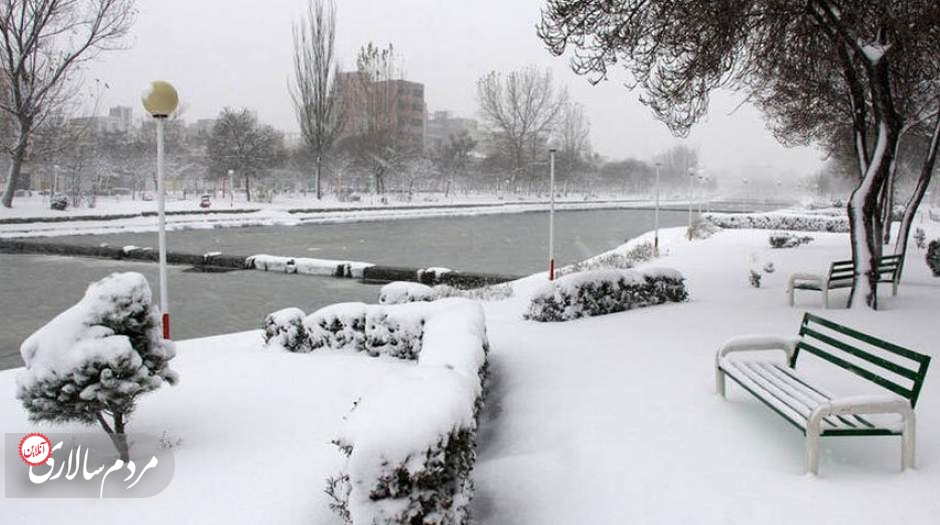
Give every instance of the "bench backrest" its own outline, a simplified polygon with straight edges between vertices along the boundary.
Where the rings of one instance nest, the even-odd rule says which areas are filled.
[[[878,278],[881,279],[885,276],[890,277],[890,281],[900,281],[901,272],[903,267],[903,255],[890,255],[879,257],[877,267]]]
[[[886,255],[878,258],[876,270],[879,281],[885,277],[889,277],[891,281],[899,281],[903,265],[903,255]],[[829,273],[829,283],[838,283],[842,281],[851,282],[854,278],[854,265],[852,260],[843,260],[831,263]]]
[[[799,351],[806,351],[849,371],[910,401],[912,408],[916,405],[931,357],[901,347],[812,314],[805,313],[799,332],[801,339],[791,360],[791,366],[795,365]]]
[[[830,285],[835,284],[839,284],[844,281],[851,283],[854,279],[854,265],[852,260],[844,260],[831,263],[829,273],[829,281]]]

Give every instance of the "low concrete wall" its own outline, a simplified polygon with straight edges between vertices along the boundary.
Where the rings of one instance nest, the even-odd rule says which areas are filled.
[[[363,271],[363,281],[381,283],[396,281],[420,282],[428,285],[445,284],[463,289],[475,288],[515,280],[518,276],[480,273],[469,273],[454,271],[439,273],[426,271],[422,269],[375,265],[366,267]],[[78,244],[0,239],[0,253],[21,253],[102,258],[120,260],[156,262],[158,258],[158,251],[148,248],[138,248],[126,251],[123,247],[82,245]],[[216,255],[203,255],[167,252],[167,260],[169,264],[193,266],[196,270],[213,271],[252,269],[248,256],[220,254]],[[352,272],[336,272],[333,277],[350,278]]]

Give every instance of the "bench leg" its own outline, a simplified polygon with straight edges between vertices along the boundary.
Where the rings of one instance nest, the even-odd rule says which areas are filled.
[[[820,291],[822,291],[824,308],[828,310],[829,304],[829,299],[828,288],[824,288]]]
[[[897,296],[898,283],[895,281],[893,282],[892,283],[892,294],[893,296]]]
[[[904,416],[904,428],[902,436],[902,456],[901,469],[902,471],[908,468],[914,468],[915,458],[915,419],[913,410]]]
[[[726,394],[725,377],[724,373],[717,365],[715,369],[715,373],[716,393],[724,398]]]
[[[791,307],[793,307],[795,303],[794,298],[795,290],[791,282],[791,286],[788,287],[788,291],[789,305]]]
[[[805,449],[805,471],[814,475],[818,475],[819,453],[819,444],[821,433],[822,422],[826,412],[823,407],[819,407],[812,412],[808,419],[805,434],[806,438]]]

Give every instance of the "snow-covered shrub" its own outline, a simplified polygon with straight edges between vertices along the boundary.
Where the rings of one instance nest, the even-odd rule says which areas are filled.
[[[762,274],[758,272],[753,269],[749,269],[749,282],[752,287],[756,288],[760,288],[761,284]]]
[[[428,302],[451,297],[460,297],[485,301],[505,299],[512,296],[512,287],[507,283],[485,286],[479,288],[463,289],[454,286],[442,284],[431,287],[423,284],[405,281],[395,281],[382,287],[379,294],[379,304],[401,304],[413,302]]]
[[[772,248],[793,248],[813,241],[815,239],[810,236],[801,236],[786,232],[774,232],[769,237],[769,243]]]
[[[420,350],[427,303],[414,303],[398,305],[394,308],[383,305],[369,305],[362,303],[341,303],[322,308],[305,318],[303,323],[309,342],[308,350],[326,349],[345,349],[368,353],[372,356],[384,355],[404,359],[414,359]]]
[[[936,239],[931,241],[928,246],[926,257],[926,261],[932,272],[934,277],[940,277],[940,239]]]
[[[840,233],[849,231],[849,224],[846,216],[831,216],[806,214],[802,215],[779,213],[730,214],[724,213],[708,213],[703,215],[704,219],[721,228],[765,229],[795,231],[835,232]]]
[[[335,443],[347,459],[341,471],[327,481],[327,492],[332,500],[331,507],[345,522],[359,525],[431,523],[447,525],[469,523],[469,503],[473,495],[472,470],[475,462],[477,420],[485,392],[487,342],[483,312],[479,304],[465,299],[447,299],[435,302],[382,307],[389,318],[411,317],[419,311],[425,319],[421,345],[410,359],[417,359],[417,366],[398,370],[379,383],[356,403]]]
[[[693,224],[691,228],[687,233],[687,237],[692,239],[703,240],[708,238],[719,231],[719,227],[706,220],[699,220]]]
[[[433,285],[438,283],[445,274],[455,272],[451,269],[442,267],[429,267],[431,268],[417,269],[417,278],[420,283],[428,285]]]
[[[625,252],[611,251],[572,265],[561,268],[556,271],[556,277],[593,270],[606,269],[630,269],[641,263],[651,260],[654,256],[654,246],[652,242],[643,242],[637,244]]]
[[[628,270],[597,270],[568,275],[547,284],[533,295],[527,311],[524,315],[525,319],[545,322],[570,320],[582,317],[608,314],[668,302],[681,302],[688,298],[683,276],[674,269],[650,269],[640,271]]]
[[[151,292],[145,277],[138,273],[116,273],[90,285],[79,302],[53,319],[25,340],[20,351],[27,368],[17,375],[17,396],[22,402],[31,419],[35,421],[75,421],[92,424],[98,422],[108,434],[123,460],[128,461],[129,450],[124,432],[127,418],[134,410],[138,396],[157,389],[165,382],[175,384],[177,376],[168,363],[176,355],[173,343],[162,338],[159,311],[151,302]]]
[[[431,287],[424,284],[405,281],[395,281],[385,285],[380,289],[379,300],[379,304],[399,304],[420,301],[432,301],[436,299],[436,295]]]
[[[915,241],[915,244],[918,249],[924,249],[927,247],[926,242],[926,234],[923,228],[916,228],[913,237]]]
[[[264,319],[263,328],[263,335],[266,346],[278,345],[282,348],[292,352],[310,352],[309,338],[302,322],[307,315],[297,307],[290,307],[271,313]]]

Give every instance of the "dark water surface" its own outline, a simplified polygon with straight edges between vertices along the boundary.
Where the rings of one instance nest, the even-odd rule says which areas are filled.
[[[214,251],[245,256],[260,253],[366,261],[384,265],[416,267],[443,266],[461,270],[522,275],[546,269],[548,213],[532,213],[318,225],[254,227],[168,232],[168,249],[174,251],[197,254]],[[287,306],[297,306],[308,312],[332,303],[347,301],[376,302],[379,287],[352,280],[243,271],[224,273],[187,273],[184,267],[170,266],[168,276],[170,307],[174,339],[184,339],[259,328],[265,314]],[[148,263],[32,255],[0,254],[0,369],[22,366],[18,346],[34,331],[79,300],[89,283],[116,271],[138,271],[149,279],[156,298],[158,266]],[[573,263],[612,248],[653,228],[653,212],[645,210],[560,211],[556,215],[556,258],[559,265]],[[57,237],[52,241],[92,244],[155,246],[156,233],[122,234]],[[661,227],[683,225],[687,220],[686,212],[662,211]]]

